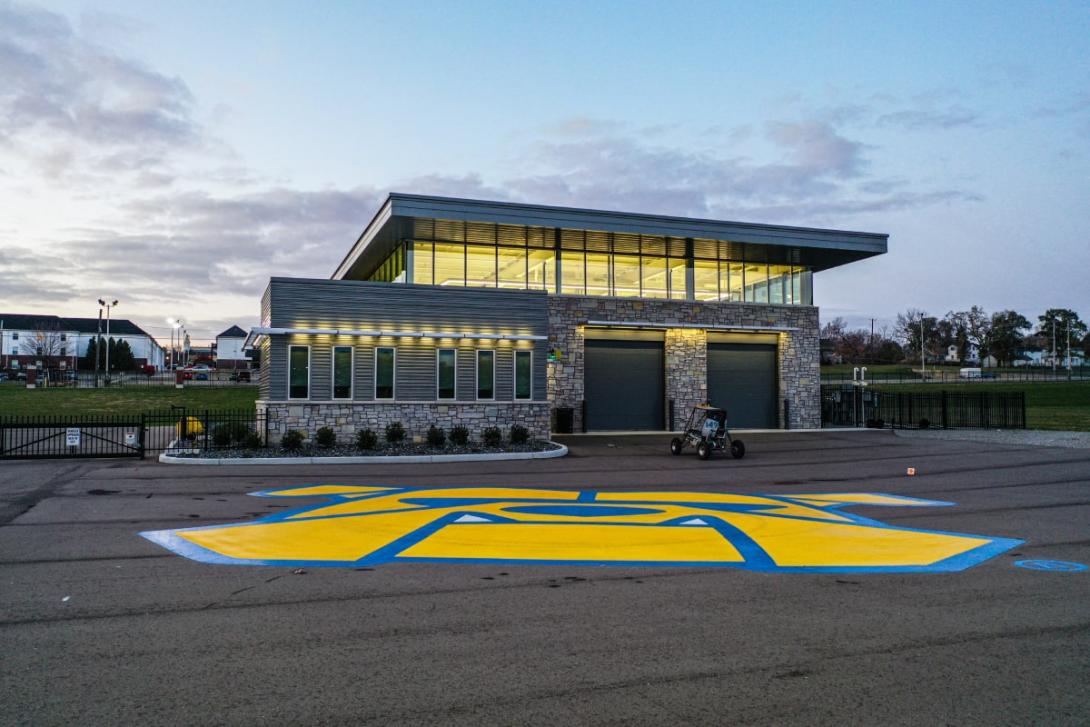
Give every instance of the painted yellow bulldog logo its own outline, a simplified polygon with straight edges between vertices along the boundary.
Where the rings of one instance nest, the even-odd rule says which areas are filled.
[[[962,570],[1016,546],[1020,540],[896,527],[841,511],[851,505],[914,507],[943,506],[949,503],[876,493],[753,495],[704,492],[581,491],[490,487],[466,488],[413,488],[318,485],[257,492],[256,496],[284,498],[324,497],[324,502],[251,522],[140,533],[144,537],[184,556],[206,563],[293,566],[361,566],[396,561],[435,562],[520,562],[532,564],[722,566],[772,572],[938,572]]]

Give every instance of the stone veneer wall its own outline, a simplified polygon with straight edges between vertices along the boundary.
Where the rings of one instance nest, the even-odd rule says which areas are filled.
[[[676,328],[665,331],[664,349],[666,373],[665,392],[667,401],[671,400],[675,402],[674,421],[669,423],[671,429],[683,427],[688,413],[693,406],[707,402],[707,331],[699,329],[680,329]],[[704,372],[703,376],[695,372]]]
[[[582,429],[581,404],[584,397],[583,378],[584,338],[583,325],[587,320],[636,321],[663,324],[675,323],[723,326],[768,326],[795,328],[799,330],[779,334],[778,350],[779,372],[779,426],[784,427],[782,401],[789,401],[789,428],[820,428],[820,388],[818,308],[809,306],[640,300],[571,296],[549,296],[549,348],[561,351],[561,360],[549,363],[547,385],[548,397],[553,407],[574,407],[576,432]],[[698,329],[667,328],[665,339],[666,370],[666,396],[675,401],[675,415],[679,420],[692,404],[703,402],[707,395],[706,332]]]
[[[430,425],[440,426],[449,433],[451,428],[458,425],[467,427],[473,440],[479,441],[483,430],[492,426],[500,428],[506,437],[511,426],[517,424],[526,427],[532,438],[547,439],[550,433],[548,402],[488,402],[451,404],[430,402],[411,403],[401,402],[380,403],[312,402],[279,402],[257,401],[258,417],[267,416],[270,442],[277,442],[287,430],[303,430],[311,439],[319,428],[328,426],[334,429],[340,442],[353,442],[357,431],[370,428],[382,439],[386,425],[398,420],[402,423],[410,440],[423,440]]]

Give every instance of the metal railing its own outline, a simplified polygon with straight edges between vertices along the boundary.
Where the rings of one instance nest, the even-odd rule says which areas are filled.
[[[148,454],[171,450],[261,450],[268,445],[268,431],[266,418],[252,410],[192,410],[182,406],[132,415],[0,416],[0,459],[136,457],[143,458]]]
[[[849,385],[822,385],[821,390],[822,427],[865,427],[910,429],[1011,428],[1023,430],[1026,426],[1026,409],[1025,392],[964,391],[903,392],[877,390]]]
[[[988,383],[1010,383],[1090,381],[1090,367],[1083,366],[1070,369],[1058,368],[1055,373],[1050,369],[1045,370],[1040,368],[982,369],[979,375],[963,376],[958,369],[935,369],[894,372],[880,372],[869,371],[865,377],[869,384],[961,384]],[[821,377],[821,384],[850,383],[853,379],[853,372],[838,372],[834,373],[822,372]]]

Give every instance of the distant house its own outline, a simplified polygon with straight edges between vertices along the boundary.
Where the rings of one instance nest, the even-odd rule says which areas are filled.
[[[947,363],[980,363],[978,348],[972,344],[967,345],[965,358],[962,359],[959,352],[959,346],[952,344],[947,347],[947,351],[944,360]]]
[[[0,313],[0,369],[21,368],[32,364],[37,366],[76,369],[81,368],[80,359],[86,358],[89,346],[99,333],[99,318],[75,318],[36,314],[16,314]],[[130,320],[114,318],[109,323],[109,338],[128,342],[137,366],[150,365],[162,367],[164,363],[164,350],[153,337]],[[101,320],[101,337],[106,340],[106,320]]]
[[[1066,349],[1060,349],[1056,351],[1054,357],[1051,350],[1040,349],[1038,350],[1026,349],[1021,351],[1012,365],[1017,366],[1030,366],[1053,367],[1062,368],[1068,366],[1068,354]],[[1084,365],[1084,358],[1081,351],[1071,348],[1070,361],[1071,366],[1076,367]]]
[[[251,361],[243,350],[243,345],[248,333],[238,326],[234,325],[216,336],[215,357],[217,368],[223,370],[232,370],[249,369]]]

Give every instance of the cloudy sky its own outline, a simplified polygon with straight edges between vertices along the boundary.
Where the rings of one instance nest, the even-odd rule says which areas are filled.
[[[1090,319],[1090,9],[1086,2],[831,3],[557,2],[146,3],[105,0],[25,4],[0,1],[0,311],[94,316],[102,294],[121,299],[117,312],[165,338],[167,316],[183,317],[196,340],[211,337],[232,323],[255,324],[259,297],[269,275],[329,276],[388,190],[889,232],[889,255],[817,275],[815,296],[825,318],[844,315],[852,324],[889,323],[898,311],[913,306],[936,314],[977,304],[992,310],[1011,307],[1034,319],[1047,306],[1071,307]]]

